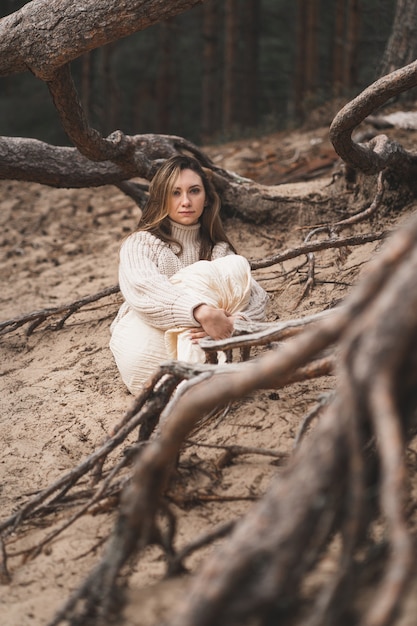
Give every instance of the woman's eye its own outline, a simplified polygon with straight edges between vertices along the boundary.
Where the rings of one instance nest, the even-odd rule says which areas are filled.
[[[200,189],[198,188],[193,188],[192,190],[191,188],[191,193],[196,194],[200,193]]]

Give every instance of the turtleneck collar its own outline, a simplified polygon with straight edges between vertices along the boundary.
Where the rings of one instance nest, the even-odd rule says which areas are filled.
[[[192,225],[183,225],[176,222],[170,219],[171,230],[171,234],[175,240],[176,239],[182,242],[185,238],[190,241],[191,240],[196,240],[199,238],[200,230],[200,223]]]

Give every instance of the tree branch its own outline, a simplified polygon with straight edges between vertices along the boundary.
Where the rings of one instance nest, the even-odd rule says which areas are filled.
[[[16,12],[0,20],[0,77],[29,70],[36,76],[44,81],[52,80],[57,69],[74,60],[89,51],[118,40],[178,14],[199,4],[203,0],[179,0],[174,3],[164,2],[157,0],[126,0],[121,3],[116,0],[40,0],[32,0]]]

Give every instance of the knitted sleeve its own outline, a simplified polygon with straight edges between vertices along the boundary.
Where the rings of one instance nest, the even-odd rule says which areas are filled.
[[[252,277],[251,288],[251,295],[249,303],[242,313],[242,316],[249,321],[263,321],[265,318],[265,313],[268,296],[264,289]],[[212,260],[235,253],[230,248],[227,243],[223,242],[215,245],[213,249]]]
[[[212,251],[212,260],[226,256],[234,253],[226,242],[221,242],[216,244],[215,244]]]
[[[192,314],[193,309],[202,303],[189,294],[185,294],[181,288],[172,284],[167,277],[159,271],[157,264],[159,254],[166,254],[166,244],[147,232],[139,231],[128,237],[121,246],[119,266],[119,281],[121,293],[129,306],[134,310],[148,323],[163,330],[175,327],[190,326],[199,326]]]

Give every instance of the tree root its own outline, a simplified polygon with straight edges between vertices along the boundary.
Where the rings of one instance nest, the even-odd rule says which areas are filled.
[[[367,174],[374,174],[388,169],[399,172],[405,181],[408,177],[411,183],[415,175],[416,161],[416,155],[407,151],[399,144],[389,140],[386,135],[380,135],[365,144],[357,143],[352,140],[352,133],[359,124],[391,98],[414,87],[417,83],[417,61],[407,65],[377,80],[341,109],[334,119],[330,127],[330,138],[337,153],[350,168],[361,171]]]
[[[340,531],[343,543],[338,574],[324,590],[307,624],[333,624],[338,622],[350,599],[342,592],[352,569],[355,552],[360,545],[371,516],[375,511],[365,497],[367,491],[379,486],[379,506],[386,521],[391,553],[385,565],[385,577],[361,623],[367,626],[380,626],[390,623],[405,587],[411,566],[411,545],[403,514],[405,494],[404,442],[416,429],[416,370],[408,370],[410,357],[416,346],[417,328],[414,312],[417,305],[417,247],[400,260],[397,238],[387,249],[398,264],[398,271],[387,272],[382,289],[350,324],[343,342],[339,371],[339,383],[335,398],[323,414],[319,424],[266,495],[236,527],[228,542],[212,556],[192,583],[187,602],[169,622],[170,626],[181,626],[242,623],[249,615],[267,613],[278,615],[285,603],[300,587],[302,579],[316,563],[321,553],[336,531]],[[401,379],[402,371],[409,371],[409,379],[405,385]],[[374,449],[369,456],[369,444],[372,440]],[[398,298],[402,299],[402,306],[398,308]]]
[[[381,514],[386,525],[389,547],[384,579],[361,623],[365,626],[385,626],[390,623],[406,586],[411,564],[411,544],[404,514],[406,472],[403,459],[405,443],[417,429],[416,367],[414,356],[417,339],[417,324],[414,312],[417,307],[417,218],[393,237],[364,279],[347,299],[344,305],[274,351],[268,352],[255,361],[231,366],[230,373],[217,375],[215,371],[197,376],[188,390],[170,402],[161,416],[159,435],[148,444],[138,459],[132,480],[122,494],[118,520],[102,560],[52,623],[56,624],[65,619],[81,624],[92,624],[106,616],[121,566],[157,537],[157,514],[179,451],[200,418],[214,407],[237,399],[256,389],[278,386],[325,349],[339,340],[338,383],[334,398],[325,409],[314,431],[297,449],[263,498],[236,524],[230,537],[207,561],[191,583],[191,588],[169,619],[170,626],[208,626],[215,624],[241,624],[254,615],[277,619],[291,606],[300,605],[301,581],[313,570],[336,533],[341,541],[338,572],[326,584],[309,611],[311,624],[335,624],[346,612],[354,561],[372,519]]]
[[[377,191],[373,200],[368,208],[345,219],[329,225],[318,227],[308,233],[303,243],[308,244],[311,238],[322,232],[326,232],[332,237],[336,235],[342,230],[348,227],[363,221],[374,215],[376,211],[380,206],[383,198],[384,190],[384,172],[379,172],[377,180]],[[315,258],[313,252],[309,251],[307,254],[308,272],[306,283],[302,293],[293,309],[296,310],[306,296],[310,294],[315,284]]]
[[[25,325],[30,324],[25,334],[28,336],[48,318],[64,314],[57,323],[48,327],[51,330],[60,330],[63,326],[66,320],[78,310],[87,305],[119,292],[119,286],[115,285],[92,295],[86,296],[69,304],[44,309],[27,314],[20,317],[0,322],[0,335],[12,332]]]
[[[149,380],[143,391],[118,423],[113,426],[108,436],[96,451],[50,486],[37,493],[12,515],[0,523],[0,531],[2,543],[2,558],[0,565],[4,578],[8,577],[8,561],[17,557],[34,558],[51,542],[84,515],[117,506],[122,491],[131,478],[131,472],[126,472],[120,477],[121,472],[132,464],[132,460],[144,452],[144,447],[165,413],[170,411],[171,404],[175,404],[185,391],[182,387],[170,401],[173,392],[180,382],[188,380],[188,388],[212,377],[217,377],[238,369],[238,364],[220,366],[202,365],[192,366],[178,362],[170,362],[160,367]],[[58,512],[72,507],[76,511],[61,524],[33,546],[13,551],[7,548],[7,540],[14,544],[19,538],[19,531],[42,522],[43,527],[48,519],[54,519]],[[300,368],[284,383],[306,380],[330,373],[333,363],[331,358],[317,366],[314,361],[305,368]],[[284,460],[283,456],[271,451],[232,445],[224,448],[231,459],[238,454],[264,454]],[[125,442],[128,436],[138,428],[138,443],[124,448],[120,459],[113,459],[109,456]],[[210,416],[210,412],[201,414],[191,432],[195,432]],[[208,496],[197,492],[186,497],[192,502],[207,500]],[[102,469],[106,463],[106,473]],[[248,499],[246,495],[238,498]],[[216,404],[214,413],[218,413]],[[219,499],[219,495],[212,498]]]

